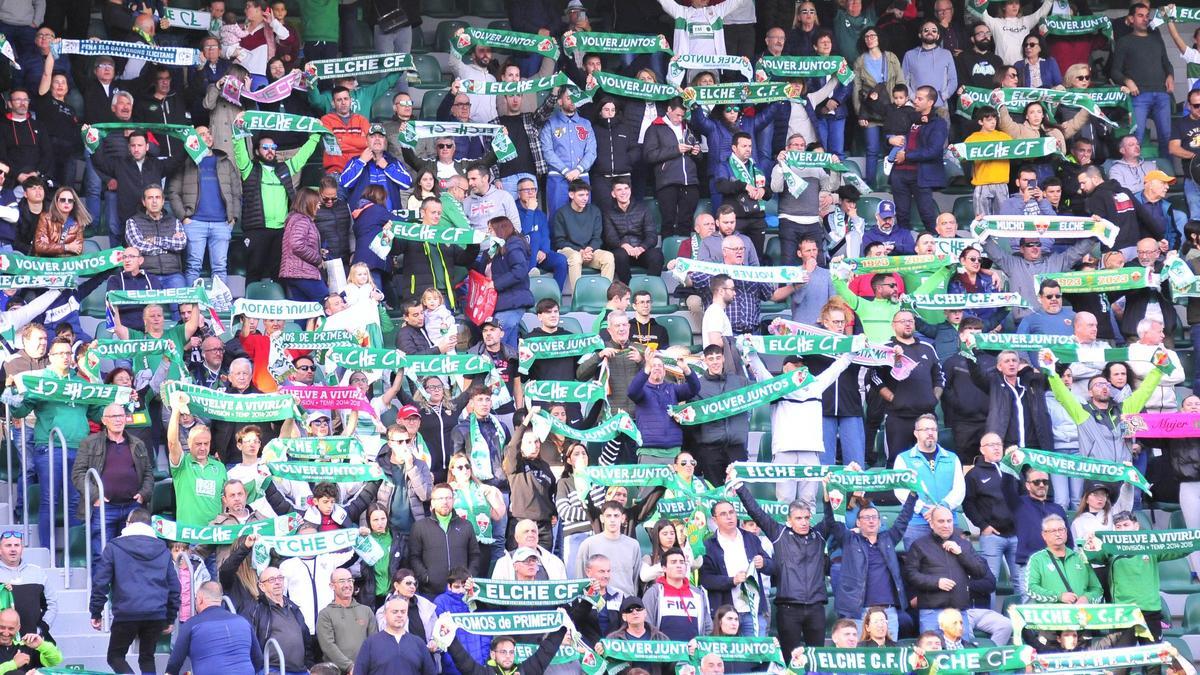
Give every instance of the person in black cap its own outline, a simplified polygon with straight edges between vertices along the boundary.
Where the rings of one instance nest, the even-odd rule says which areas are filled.
[[[386,151],[388,145],[386,132],[382,124],[373,124],[369,127],[366,147],[362,153],[348,161],[339,178],[339,186],[347,194],[347,204],[356,205],[368,185],[382,185],[387,193],[386,207],[391,210],[404,208],[405,203],[401,196],[401,192],[410,188],[412,184],[412,178],[401,161]]]
[[[620,609],[620,615],[624,626],[606,635],[608,639],[623,640],[669,640],[669,637],[647,622],[647,611],[641,599],[635,596],[629,596],[623,602]],[[642,668],[652,675],[664,675],[664,663],[628,663],[629,669]],[[603,656],[602,648],[597,645],[597,654]]]

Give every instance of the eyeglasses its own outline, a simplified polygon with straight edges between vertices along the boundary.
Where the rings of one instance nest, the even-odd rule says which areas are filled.
[[[1045,299],[1050,300],[1061,299],[1063,294],[1059,293],[1060,294],[1046,294],[1042,296]]]
[[[858,518],[859,520],[870,521],[875,521],[879,520],[878,514],[869,514],[865,515],[859,515]]]
[[[217,347],[213,347],[207,348],[202,349],[202,352],[207,353],[219,352],[223,352],[227,350],[222,346]]]
[[[390,437],[387,440],[392,443],[405,443],[409,441],[409,438],[405,437],[400,438]]]
[[[55,200],[59,203],[74,203],[75,199],[72,197],[60,197]]]
[[[268,150],[273,151],[278,149],[278,145],[274,143],[264,143],[259,147],[263,150]]]
[[[1030,42],[1023,45],[1024,48],[1040,47],[1040,44],[1036,42]]]
[[[410,99],[409,101],[398,101],[394,102],[394,106],[402,107],[406,107],[410,108],[413,107],[413,103]]]
[[[1066,533],[1066,527],[1056,527],[1058,528],[1043,529],[1043,533],[1058,534],[1062,534]]]
[[[911,324],[915,323],[915,319],[909,318],[907,319],[895,319],[891,322],[894,324]]]
[[[536,187],[532,187],[528,188],[518,188],[518,192],[525,193],[534,193],[538,190],[537,189]]]
[[[453,149],[455,146],[451,143],[440,143],[436,145],[436,149]]]
[[[264,584],[275,583],[281,583],[284,581],[284,577],[281,575],[260,579],[260,583]]]
[[[297,366],[296,369],[300,371],[309,372],[315,372],[316,368],[314,367],[316,366],[309,365],[305,366]]]
[[[1027,481],[1030,485],[1042,486],[1046,486],[1050,484],[1050,481],[1047,479],[1034,479]]]
[[[49,356],[70,357],[72,353],[69,351],[53,351],[49,353]]]
[[[454,102],[451,107],[467,107],[471,106],[469,101],[466,101],[462,102]]]

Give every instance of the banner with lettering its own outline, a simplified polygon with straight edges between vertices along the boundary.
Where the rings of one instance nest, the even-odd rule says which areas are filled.
[[[265,131],[316,134],[321,135],[324,152],[329,155],[340,156],[341,150],[332,131],[323,125],[318,118],[288,113],[247,110],[234,120],[234,137],[240,138],[250,135],[254,132]]]
[[[234,301],[233,310],[233,316],[243,316],[254,319],[270,319],[284,321],[289,321],[322,316],[324,311],[320,303],[288,300],[255,300],[244,298],[240,298]]]
[[[306,81],[305,74],[301,71],[295,70],[257,90],[249,90],[248,85],[231,77],[224,78],[221,90],[221,94],[224,99],[236,105],[241,105],[241,98],[265,104],[275,103],[284,100],[295,91],[306,91],[308,87]]]
[[[598,335],[565,334],[538,337],[520,338],[518,343],[519,371],[522,375],[527,375],[531,366],[536,360],[552,358],[579,357],[604,348],[603,341]]]
[[[907,675],[913,671],[928,668],[928,660],[908,647],[858,648],[820,647],[804,647],[791,659],[790,667],[793,671],[800,672],[843,673],[859,675],[870,673],[877,675]]]
[[[810,355],[814,354],[837,355],[851,353],[861,350],[867,345],[866,337],[862,335],[849,336],[845,335],[832,335],[828,336],[800,334],[782,335],[747,335],[738,335],[735,340],[740,350],[769,355]]]
[[[927,294],[915,294],[911,296],[913,304],[920,309],[933,310],[959,310],[985,308],[1029,308],[1028,304],[1021,294],[1014,292],[1001,292],[997,293],[977,293],[955,294],[949,293]]]
[[[1115,241],[1118,231],[1117,226],[1108,220],[1090,217],[1027,215],[1006,216],[1002,215],[990,215],[974,219],[969,228],[975,237],[982,240],[987,237],[1005,238],[1098,239],[1107,246],[1111,246]]]
[[[1049,473],[1103,482],[1126,482],[1148,494],[1150,493],[1150,485],[1142,474],[1131,463],[1110,461],[1076,455],[1070,455],[1029,448],[1020,448],[1004,457],[1001,467],[1006,468],[1016,475],[1020,475],[1021,467],[1027,465],[1035,469]]]
[[[1058,15],[1044,17],[1042,22],[1046,29],[1046,34],[1053,36],[1077,36],[1099,34],[1106,36],[1111,42],[1113,38],[1113,31],[1111,19],[1104,15],[1068,16]]]
[[[581,53],[614,54],[671,53],[670,45],[664,35],[636,35],[620,33],[610,33],[582,31],[571,32],[563,37],[563,46],[566,53],[571,56]]]
[[[559,58],[560,52],[557,42],[552,37],[535,34],[488,28],[467,27],[461,32],[456,34],[451,41],[451,51],[460,58],[476,46],[483,46],[504,50],[538,54],[555,61]]]
[[[1036,651],[1028,645],[1005,645],[993,647],[956,649],[945,651],[928,651],[924,654],[929,666],[928,671],[920,671],[922,675],[964,675],[977,673],[1018,671],[1022,672],[1035,661]]]
[[[1200,437],[1200,414],[1192,413],[1138,413],[1122,415],[1128,431],[1137,436],[1147,438],[1195,438]]]
[[[551,433],[567,438],[587,443],[605,443],[614,439],[619,434],[624,434],[633,440],[637,446],[641,446],[642,440],[639,429],[629,414],[624,411],[618,411],[607,419],[596,426],[588,429],[579,429],[567,425],[543,410],[540,410],[530,417],[532,431],[539,440],[544,440]],[[535,380],[531,384],[539,382]]]
[[[10,252],[0,253],[0,273],[8,275],[22,274],[27,275],[57,275],[90,276],[111,270],[122,265],[121,255],[124,248],[112,248],[94,253],[86,253],[78,256],[57,258],[32,257]]]
[[[728,392],[713,397],[670,406],[668,413],[678,423],[685,426],[699,425],[748,412],[752,409],[775,401],[806,386],[814,381],[807,368],[802,367],[787,373]]]
[[[464,597],[468,603],[481,602],[491,606],[508,607],[552,607],[566,604],[590,595],[591,579],[517,581],[491,579],[482,577],[477,577],[472,580],[472,590]],[[600,596],[594,595],[591,600],[596,601]]]
[[[1040,286],[1043,281],[1052,280],[1058,282],[1064,294],[1081,293],[1100,293],[1113,291],[1136,290],[1157,287],[1162,280],[1148,268],[1136,267],[1044,274],[1035,275],[1035,284]]]
[[[1034,88],[1004,88],[992,90],[989,98],[992,105],[1006,105],[1019,102],[1023,107],[1030,102],[1048,103],[1085,109],[1093,117],[1099,121],[1111,126],[1118,126],[1103,113],[1100,108],[1092,98],[1078,93],[1056,89]]]
[[[1059,154],[1056,138],[1050,137],[1040,137],[1032,139],[1020,139],[997,141],[966,142],[950,144],[949,149],[960,159],[966,161],[1001,161],[1038,158]]]
[[[0,275],[0,290],[11,290],[32,288],[39,289],[74,289],[77,285],[77,280],[74,275],[64,274],[32,275]]]
[[[716,71],[721,70],[735,70],[742,74],[747,82],[752,82],[754,78],[754,71],[749,57],[734,55],[685,54],[676,54],[670,58],[666,80],[677,87],[681,85],[688,70]]]
[[[279,348],[286,351],[293,350],[325,350],[337,347],[354,347],[358,346],[352,334],[344,330],[327,330],[321,331],[286,332],[278,337]]]
[[[498,124],[485,124],[449,121],[410,121],[401,128],[397,140],[401,146],[414,148],[419,140],[449,136],[491,136],[491,148],[497,157],[497,161],[503,163],[511,160],[517,156],[517,152],[504,127]],[[444,211],[443,218],[448,215]],[[443,199],[444,207],[447,201]]]
[[[734,469],[735,477],[740,481],[749,483],[764,482],[773,482],[791,480],[821,480],[835,472],[837,466],[781,464],[763,462],[736,462],[731,465]]]
[[[462,91],[472,94],[481,95],[519,95],[550,90],[571,84],[564,72],[558,72],[550,76],[512,81],[503,81],[463,80],[459,83]]]
[[[1073,335],[1023,334],[995,333],[979,333],[973,336],[975,349],[989,351],[1000,351],[1009,350],[1018,351],[1043,349],[1041,348],[1075,347],[1078,343]]]
[[[570,620],[563,609],[555,610],[508,612],[478,612],[462,613],[446,612],[439,616],[435,623],[433,640],[441,647],[448,646],[458,629],[478,635],[491,636],[541,634],[556,631],[564,625],[571,625]]]
[[[853,364],[873,367],[886,366],[891,367],[893,377],[899,380],[906,379],[917,365],[910,357],[902,355],[898,358],[893,347],[869,344],[853,352],[851,360]],[[808,335],[830,337],[842,337],[842,334],[787,319],[777,318],[769,325],[768,332],[772,335]]]
[[[183,524],[158,516],[153,516],[151,525],[158,537],[165,540],[183,542],[202,545],[232,545],[239,537],[252,534],[263,536],[287,536],[301,523],[301,515],[293,513],[263,520],[252,521],[244,524],[239,523],[222,525],[200,524]]]
[[[713,106],[723,104],[744,104],[767,103],[783,100],[797,99],[803,96],[801,86],[787,82],[735,82],[721,84],[686,87],[679,94],[686,105]]]
[[[333,365],[351,370],[380,370],[393,371],[405,367],[407,363],[404,352],[397,349],[385,349],[362,347],[334,347],[327,350],[326,358]]]
[[[1161,665],[1168,665],[1181,658],[1176,646],[1166,642],[1162,643],[1110,649],[1055,653],[1039,653],[1035,661],[1040,672],[1070,674],[1091,673],[1129,672],[1128,668],[1134,668],[1134,672],[1138,672],[1136,666]],[[1140,672],[1154,672],[1148,669]]]
[[[703,261],[687,258],[678,258],[672,272],[677,279],[682,282],[690,272],[714,276],[722,273],[738,281],[778,284],[785,283],[806,283],[809,278],[808,272],[801,266],[782,266],[770,267],[742,265],[732,265],[721,263]]]
[[[582,382],[546,380],[532,380],[522,388],[525,398],[538,401],[577,403],[588,404],[604,400],[607,394],[605,385],[598,382],[588,381]]]
[[[163,398],[172,406],[176,404],[176,394],[183,394],[177,401],[184,406],[182,411],[205,418],[231,422],[255,423],[301,417],[294,398],[288,394],[248,394],[236,395],[214,390],[198,385],[169,381],[163,387]]]
[[[354,386],[331,386],[314,385],[310,386],[281,386],[280,391],[294,396],[301,407],[307,411],[324,410],[352,410],[357,411],[373,419],[377,419],[376,412],[360,389]]]
[[[354,551],[370,566],[386,554],[372,536],[361,536],[357,528],[349,528],[298,535],[276,536],[258,536],[252,548],[252,565],[260,572],[269,565],[272,553],[281,557],[309,557],[338,552],[349,549]]]
[[[696,651],[692,658],[693,663],[698,664],[706,654],[718,654],[725,662],[768,663],[783,665],[785,661],[777,637],[742,637],[700,636],[695,638]]]
[[[358,464],[337,462],[317,461],[306,462],[300,461],[276,461],[267,465],[272,476],[287,480],[306,482],[368,482],[383,479],[382,469],[375,463],[362,463]]]
[[[364,451],[360,438],[353,436],[327,436],[325,437],[276,438],[268,442],[262,452],[262,462],[267,463],[286,460],[329,461],[352,460],[357,457],[362,457]]]
[[[948,266],[957,264],[957,258],[940,254],[929,254],[927,255],[904,255],[846,258],[831,266],[831,270],[838,271],[845,269],[852,275],[887,273],[916,273],[937,270]]]
[[[759,59],[756,69],[756,80],[765,81],[771,76],[789,79],[834,76],[841,84],[847,84],[854,80],[854,74],[844,57],[838,55],[820,56],[775,56],[767,55]]]
[[[1091,540],[1084,543],[1085,550],[1094,551],[1099,550],[1108,555],[1141,555],[1153,553],[1189,553],[1200,551],[1200,529],[1170,529],[1168,530],[1136,531],[1098,531],[1094,535],[1100,547],[1092,546]]]
[[[660,499],[656,504],[656,517],[673,520],[688,521],[698,512],[707,517],[709,505],[716,499],[727,500],[733,505],[738,521],[750,520],[750,516],[740,500],[725,493],[723,487],[696,495],[687,495]],[[786,525],[790,503],[772,500],[757,500],[758,506],[774,520]]]
[[[638,79],[613,74],[602,71],[596,71],[590,75],[596,86],[595,88],[624,97],[645,101],[665,101],[681,95],[679,89],[673,85],[665,83],[647,82]]]
[[[380,257],[385,258],[389,255],[395,239],[428,243],[438,245],[466,246],[480,244],[493,238],[484,231],[475,230],[471,228],[446,225],[431,225],[401,221],[389,221],[369,244],[370,250]]]
[[[56,59],[62,54],[75,54],[89,57],[106,56],[129,59],[135,59],[172,66],[187,68],[201,65],[204,61],[198,49],[159,46],[150,44],[89,38],[84,40],[72,39],[62,39],[51,42],[51,51]]]
[[[131,360],[138,357],[166,356],[175,366],[183,377],[187,378],[187,369],[179,350],[173,340],[164,338],[158,339],[149,338],[126,340],[100,339],[86,353],[80,366],[93,377],[93,381],[100,381],[99,373],[100,361],[104,359],[118,359]]]
[[[128,387],[88,382],[73,375],[62,379],[47,369],[22,372],[14,378],[15,389],[27,400],[50,402],[86,406],[103,406],[111,404],[126,405],[130,403],[133,390]]]
[[[100,141],[112,131],[123,130],[131,127],[150,132],[172,136],[180,140],[190,159],[197,164],[210,153],[209,147],[192,126],[184,124],[140,123],[113,122],[82,125],[81,132],[83,142],[86,148],[94,153],[99,147]]]
[[[412,55],[407,53],[390,53],[388,54],[376,54],[310,61],[305,64],[304,70],[311,79],[322,80],[347,78],[381,74],[388,74],[399,71],[417,71]]]
[[[1022,633],[1023,629],[1056,631],[1069,630],[1081,630],[1106,631],[1133,627],[1137,636],[1152,639],[1142,612],[1135,604],[1065,604],[1012,604],[1007,611],[1012,622],[1014,643],[1022,645]]]
[[[870,469],[866,471],[837,471],[831,474],[826,485],[826,493],[834,512],[840,516],[844,514],[850,495],[859,492],[867,493],[905,489],[917,492],[922,500],[932,504],[937,501],[928,497],[929,491],[919,478],[915,469]]]
[[[598,643],[598,652],[607,660],[626,662],[662,663],[666,664],[686,662],[691,661],[687,642],[663,640],[629,640],[611,639],[605,638]]]

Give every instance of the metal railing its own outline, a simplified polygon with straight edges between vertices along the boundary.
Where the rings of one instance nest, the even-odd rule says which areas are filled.
[[[281,675],[286,672],[284,655],[280,646],[276,639],[272,638],[267,640],[263,647],[263,654],[264,668],[263,672],[269,674],[271,671],[269,651],[272,647],[278,656],[279,664],[279,669],[278,671]]]
[[[222,599],[222,603],[224,606],[230,613],[237,614],[237,611],[232,601],[228,595],[223,595]]]
[[[85,563],[87,576],[86,587],[90,598],[92,587],[93,546],[91,535],[92,507],[91,491],[93,476],[97,487],[98,492],[100,539],[100,551],[102,552],[106,545],[106,499],[103,481],[98,469],[90,468],[86,474],[84,495],[86,540],[85,545],[86,559]]]
[[[55,471],[54,459],[56,449],[61,451],[62,466],[64,473],[62,484],[62,497],[64,536],[63,564],[64,588],[70,588],[69,567],[69,540],[70,518],[69,491],[70,476],[67,475],[68,459],[68,450],[64,435],[58,427],[51,429],[47,444],[48,466],[48,485],[42,487],[48,494],[48,513],[39,516],[50,519],[49,536],[50,563],[52,570],[57,568],[54,557],[56,548],[55,496],[54,491],[55,481],[54,477]],[[59,447],[55,447],[55,436],[59,439]]]
[[[22,519],[23,545],[30,546],[30,533],[27,449],[25,419],[21,418],[22,423],[20,439],[20,484],[22,508]],[[11,410],[6,404],[5,409],[6,422],[10,437],[6,440],[10,445],[12,441],[11,436],[14,430],[12,426]],[[12,498],[13,479],[11,469],[11,450],[9,456],[9,498]]]

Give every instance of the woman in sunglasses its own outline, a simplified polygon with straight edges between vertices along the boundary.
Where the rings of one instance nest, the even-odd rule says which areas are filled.
[[[470,522],[479,543],[490,548],[499,543],[499,550],[494,554],[480,546],[484,553],[483,560],[494,560],[503,555],[503,537],[505,533],[507,511],[501,492],[497,488],[487,485],[475,477],[471,460],[468,452],[459,451],[450,457],[448,482],[454,491],[454,508],[457,514]]]
[[[1035,33],[1031,33],[1024,38],[1022,45],[1023,58],[1014,64],[1017,69],[1020,86],[1024,87],[1045,88],[1057,88],[1063,85],[1062,73],[1056,60],[1052,57],[1044,58],[1045,46],[1040,36]]]
[[[42,257],[68,257],[81,254],[83,250],[84,230],[91,222],[92,218],[74,190],[69,187],[62,187],[57,190],[49,207],[43,209],[36,227],[34,241],[34,255]]]

